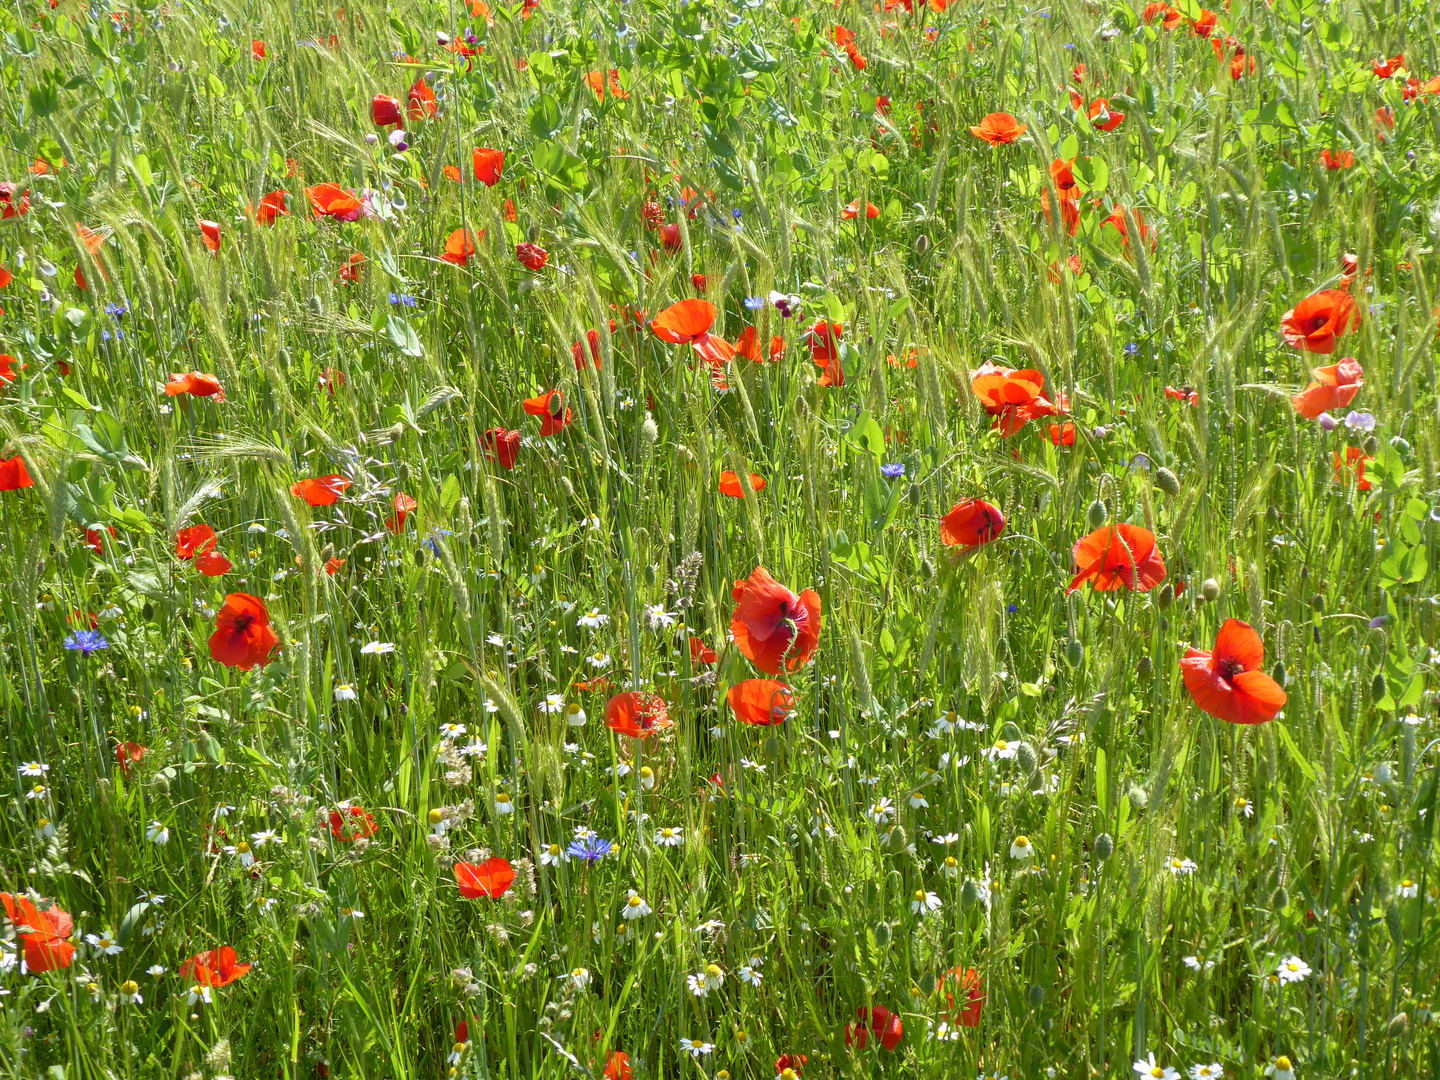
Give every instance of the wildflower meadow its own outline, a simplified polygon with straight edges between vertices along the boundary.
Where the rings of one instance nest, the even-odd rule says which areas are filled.
[[[1440,396],[1440,51],[1433,6],[1408,0],[1176,0],[444,0],[290,0],[14,0],[0,24],[0,702],[10,782],[0,819],[0,1070],[47,1080],[562,1080],[952,1080],[1386,1080],[1440,1075],[1440,877],[1433,868],[1440,759]]]

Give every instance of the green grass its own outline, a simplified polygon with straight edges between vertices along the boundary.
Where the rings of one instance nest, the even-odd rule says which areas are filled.
[[[807,1077],[1133,1077],[1136,1058],[1256,1079],[1282,1055],[1302,1078],[1434,1076],[1440,1048],[1430,1011],[1440,973],[1434,847],[1440,419],[1434,348],[1440,214],[1440,60],[1431,6],[1283,0],[1217,11],[1223,59],[1185,16],[1172,31],[1124,5],[974,3],[915,13],[857,3],[495,5],[492,27],[460,5],[177,4],[109,11],[25,1],[0,14],[0,170],[30,210],[0,223],[0,349],[17,360],[0,394],[0,459],[21,458],[35,486],[0,493],[0,704],[15,784],[0,820],[0,888],[52,900],[74,916],[74,961],[59,971],[0,971],[0,1063],[14,1077],[599,1077],[614,1050],[642,1077],[772,1078],[779,1055],[805,1055]],[[724,692],[759,671],[729,640],[733,586],[759,566],[822,601],[815,657],[789,677],[797,710],[776,728],[737,724]],[[1278,719],[1240,728],[1198,710],[1178,664],[1231,617],[1252,624],[1289,699]],[[1067,594],[1074,542],[1107,521],[1153,530],[1168,572],[1162,589]],[[785,340],[779,363],[735,360],[721,378],[645,325],[671,303],[701,294],[719,309],[713,334]],[[984,363],[1041,371],[1048,398],[1071,408],[1002,438],[970,385]],[[1348,252],[1362,321],[1328,357],[1286,345],[1280,318],[1311,292],[1341,287]],[[227,592],[264,598],[281,647],[248,674],[215,661],[207,644]],[[1344,355],[1363,365],[1368,431],[1302,419],[1290,396]],[[439,104],[396,154],[369,116],[374,94],[398,97],[428,72]],[[642,743],[605,728],[606,701],[633,682],[665,697],[674,726]],[[940,542],[940,517],[975,496],[1006,513],[1001,538],[963,558]],[[193,1005],[184,960],[224,945],[254,967]],[[503,899],[461,897],[451,865],[496,856],[518,871]],[[842,324],[844,386],[822,386],[805,332],[821,317]],[[175,554],[178,529],[211,525],[232,569],[212,579]],[[1055,159],[1076,160],[1078,233],[1041,213]],[[311,219],[306,185],[376,192],[360,221]],[[845,1046],[845,1026],[871,1005],[899,1014],[897,1049]],[[583,826],[616,845],[599,864],[540,865]],[[974,968],[986,991],[978,1024],[933,1037],[964,1005],[954,971]],[[521,402],[558,387],[575,420],[551,438]],[[336,472],[352,481],[335,507],[310,508],[289,485]],[[968,130],[1001,110],[1029,128],[1017,143],[992,149]],[[163,393],[172,371],[216,375],[226,401]],[[376,831],[351,843],[329,829],[333,807],[363,807]],[[1106,134],[1069,105],[1069,87],[1126,115]],[[481,451],[493,428],[523,433],[513,471]],[[756,472],[767,485],[738,499],[718,494],[720,472]],[[460,228],[484,232],[467,266],[438,258]],[[474,147],[506,152],[495,187],[473,180]],[[63,646],[93,615],[108,647],[87,656]],[[594,328],[602,364],[577,371],[570,346]],[[1367,456],[1366,491],[1331,460],[1350,447]],[[250,209],[278,190],[291,212],[261,226]],[[613,70],[626,97],[596,97],[584,74]],[[714,963],[724,983],[702,999],[685,980]],[[436,47],[436,30],[484,45],[474,58]],[[398,491],[418,503],[398,533],[385,528]],[[544,708],[548,694],[587,711],[583,728]],[[550,253],[536,273],[515,260],[527,239]],[[1406,73],[1377,78],[1371,62],[1404,52]],[[719,654],[715,665],[693,662],[687,630]],[[1283,986],[1273,976],[1293,956],[1311,973]],[[124,950],[108,956],[84,939],[110,929]],[[1320,151],[1353,151],[1351,169],[1325,169]],[[197,220],[219,223],[220,252],[207,251]],[[910,908],[918,889],[942,905],[922,920]],[[1075,445],[1054,445],[1049,424],[1069,421]],[[631,889],[653,913],[622,920]],[[798,296],[794,319],[764,298]],[[122,770],[117,744],[146,748]],[[92,255],[75,226],[105,237]]]

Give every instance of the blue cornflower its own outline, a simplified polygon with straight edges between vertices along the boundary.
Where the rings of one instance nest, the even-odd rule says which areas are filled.
[[[581,840],[575,840],[567,847],[567,854],[572,858],[588,863],[598,863],[613,850],[613,843],[609,841],[594,835],[590,835]]]
[[[749,310],[753,311],[758,310],[764,307],[766,302],[764,297],[755,296],[744,298],[744,306]]]
[[[742,216],[742,211],[739,207],[732,210],[732,218],[737,222],[741,220]]]
[[[1018,605],[1011,603],[1007,605],[1007,614],[1012,615],[1018,613]]]
[[[1139,343],[1131,342],[1124,345],[1124,351],[1127,356],[1133,357],[1139,354],[1140,350]]]
[[[429,547],[432,553],[438,557],[440,553],[437,538],[449,537],[454,534],[449,530],[437,528],[423,541],[424,546]]]
[[[884,477],[893,479],[903,476],[906,472],[904,463],[888,463],[881,466],[881,472]]]
[[[117,321],[129,313],[128,305],[120,304],[107,303],[104,309],[106,314]]]
[[[65,638],[62,646],[67,650],[80,652],[87,657],[93,653],[101,650],[108,649],[110,643],[96,630],[80,630]]]

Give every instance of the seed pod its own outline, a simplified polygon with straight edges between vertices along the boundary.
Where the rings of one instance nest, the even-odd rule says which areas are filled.
[[[1064,653],[1066,661],[1072,668],[1077,668],[1084,660],[1084,644],[1077,638],[1072,638],[1067,642]]]
[[[1221,596],[1221,586],[1218,580],[1212,577],[1205,579],[1202,583],[1200,591],[1202,598],[1208,602],[1214,602]]]
[[[1277,684],[1283,687],[1286,683],[1288,676],[1287,670],[1283,661],[1277,659],[1272,668],[1271,676]]]
[[[1383,700],[1386,696],[1388,691],[1385,677],[1383,672],[1377,672],[1372,682],[1371,692],[1372,700],[1377,702]]]
[[[1171,497],[1177,497],[1181,492],[1181,483],[1176,474],[1168,468],[1162,467],[1155,472],[1155,484],[1162,492]]]
[[[1087,521],[1091,530],[1097,529],[1104,525],[1108,515],[1108,510],[1103,501],[1098,499],[1091,503],[1087,511]]]
[[[890,927],[883,922],[876,925],[873,932],[877,946],[884,947],[888,945],[890,938]]]
[[[1101,833],[1096,837],[1093,850],[1097,861],[1102,862],[1108,861],[1114,855],[1114,840],[1110,833]]]
[[[1162,587],[1157,596],[1156,601],[1157,607],[1162,611],[1168,608],[1173,603],[1174,597],[1174,589],[1173,585],[1167,583]]]
[[[1148,681],[1153,676],[1154,666],[1152,659],[1148,656],[1144,656],[1138,661],[1136,671],[1138,677],[1142,680]]]

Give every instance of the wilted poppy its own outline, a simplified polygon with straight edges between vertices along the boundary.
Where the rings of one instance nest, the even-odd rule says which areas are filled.
[[[352,284],[359,281],[362,266],[366,261],[366,257],[361,253],[355,252],[341,266],[337,274],[338,279],[343,283]]]
[[[246,594],[228,594],[216,619],[216,629],[209,639],[208,643],[213,660],[246,671],[258,665],[262,667],[269,663],[279,642],[270,625],[268,609],[261,598]]]
[[[408,89],[406,117],[412,122],[418,123],[436,116],[438,111],[437,97],[423,75]]]
[[[1093,127],[1104,132],[1111,132],[1121,125],[1125,119],[1125,113],[1110,109],[1108,98],[1100,98],[1092,102],[1087,113]]]
[[[1346,450],[1344,458],[1337,452],[1332,452],[1332,462],[1335,482],[1344,483],[1354,479],[1358,490],[1364,492],[1372,489],[1372,483],[1365,476],[1365,465],[1374,458],[1366,455],[1360,447],[1349,446]]]
[[[233,565],[229,559],[218,551],[210,551],[195,557],[193,564],[202,575],[209,577],[218,577],[224,575],[233,569]]]
[[[18,455],[10,459],[0,459],[0,492],[17,490],[33,487],[34,483],[27,470],[23,458]]]
[[[116,748],[117,763],[124,777],[129,778],[131,765],[140,762],[147,751],[147,748],[136,743],[127,741],[119,743]]]
[[[1309,295],[1281,317],[1281,330],[1286,343],[1305,352],[1327,354],[1334,352],[1338,338],[1359,327],[1362,315],[1352,296],[1344,290],[1328,289]]]
[[[176,554],[179,559],[189,561],[198,555],[202,555],[214,550],[219,540],[213,528],[206,523],[179,529],[176,538]]]
[[[218,253],[221,242],[221,232],[219,224],[213,221],[201,219],[199,223],[203,241],[208,249],[213,253]]]
[[[440,257],[442,261],[461,266],[467,265],[470,258],[476,254],[478,241],[476,234],[473,230],[457,229],[448,236],[444,250]],[[478,239],[483,239],[485,231],[481,231]]]
[[[940,536],[944,545],[968,548],[977,548],[991,542],[1003,532],[1007,521],[1004,514],[994,505],[978,498],[964,501],[954,506],[941,520]]]
[[[548,251],[533,243],[524,242],[517,245],[516,254],[517,261],[526,268],[532,271],[538,271],[547,265],[548,258]]]
[[[757,567],[748,579],[737,581],[731,593],[736,605],[732,618],[731,629],[737,648],[765,674],[778,675],[783,669],[792,671],[808,662],[818,645],[822,622],[821,601],[815,590],[807,589],[798,596],[780,584],[762,567]]]
[[[290,214],[286,206],[286,191],[272,191],[261,198],[259,206],[255,210],[255,222],[260,225],[273,225],[279,216]]]
[[[978,126],[971,126],[970,130],[973,135],[997,147],[1015,142],[1028,130],[1027,125],[1020,124],[1012,114],[997,111],[985,117]]]
[[[1006,437],[1014,434],[1031,420],[1043,416],[1055,415],[1060,410],[1044,396],[1044,375],[1036,370],[1002,368],[987,362],[972,375],[972,389],[988,414],[997,417],[994,426]]]
[[[499,180],[503,171],[504,161],[505,156],[503,151],[486,148],[476,148],[473,152],[473,170],[475,179],[488,187],[493,187]]]
[[[487,459],[495,461],[507,471],[513,469],[517,460],[521,442],[521,433],[517,431],[507,431],[501,427],[485,431],[480,438],[481,445]]]
[[[222,403],[226,400],[223,389],[217,377],[212,374],[191,371],[187,373],[171,373],[164,390],[168,396],[190,395],[196,397],[213,397],[217,403]]]
[[[858,218],[860,213],[860,206],[858,198],[849,204],[841,211],[842,219],[849,220]],[[875,204],[866,202],[865,217],[869,219],[879,218],[881,211]]]
[[[720,474],[719,489],[720,493],[734,498],[742,498],[744,494],[743,487],[737,473],[729,471],[725,471]],[[751,488],[757,492],[766,488],[767,482],[763,477],[753,473],[748,474]]]
[[[955,998],[947,987],[946,992],[946,1003],[952,1011],[951,1022],[960,1026],[975,1027],[979,1025],[986,1000],[986,994],[982,978],[974,968],[962,969],[958,967],[946,972],[942,979],[942,985],[953,979],[962,998],[961,1007],[957,1009]]]
[[[404,530],[407,517],[409,513],[417,508],[418,504],[416,500],[403,492],[397,492],[393,500],[394,513],[386,520],[386,528],[394,534],[398,534]]]
[[[365,203],[352,192],[333,183],[323,183],[305,189],[305,193],[312,207],[312,216],[317,217],[329,216],[341,221],[354,222],[365,212]]]
[[[713,304],[701,299],[687,299],[670,306],[658,314],[650,325],[655,336],[663,341],[676,344],[692,344],[706,337],[718,314]]]
[[[403,126],[403,120],[400,103],[397,99],[383,94],[378,94],[373,97],[371,107],[372,121],[378,126]]]
[[[628,691],[613,696],[607,704],[605,713],[607,727],[621,734],[634,738],[645,738],[672,726],[666,702],[656,694],[637,691]]]
[[[553,436],[569,425],[573,419],[573,411],[564,406],[562,391],[552,390],[536,397],[527,399],[522,404],[523,410],[530,415],[540,417],[542,421],[540,432],[541,437]]]
[[[342,842],[350,843],[357,839],[368,838],[376,833],[377,827],[373,816],[357,805],[343,809],[332,809],[329,816],[329,824],[331,835]]]
[[[196,954],[181,964],[180,973],[182,978],[192,980],[200,986],[219,988],[231,984],[248,973],[253,965],[246,963],[238,963],[235,950],[229,946],[223,946],[217,949]]]
[[[303,499],[311,507],[322,507],[334,505],[351,484],[350,480],[342,476],[332,474],[326,476],[298,481],[291,486],[290,491],[292,496]]]
[[[1088,581],[1095,591],[1113,591],[1123,588],[1140,592],[1152,590],[1165,579],[1166,570],[1152,533],[1142,528],[1125,523],[1100,528],[1080,539],[1073,547],[1073,561],[1077,571],[1066,592],[1074,592]]]
[[[1186,687],[1201,710],[1229,723],[1252,725],[1267,722],[1275,718],[1286,703],[1287,695],[1277,682],[1263,671],[1263,643],[1253,627],[1234,618],[1226,620],[1218,632],[1213,651],[1189,649],[1180,663]]]
[[[1298,414],[1308,420],[1316,420],[1326,411],[1349,406],[1364,385],[1363,368],[1353,357],[1348,357],[1333,365],[1313,368],[1311,373],[1313,381],[1291,399]]]
[[[750,679],[732,686],[727,694],[727,700],[737,719],[746,725],[769,726],[781,724],[795,710],[795,701],[790,689],[786,684],[772,680]]]

